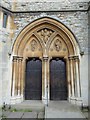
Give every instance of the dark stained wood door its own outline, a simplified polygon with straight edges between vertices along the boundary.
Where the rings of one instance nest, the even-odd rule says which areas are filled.
[[[55,58],[51,60],[50,63],[50,99],[53,100],[67,100],[67,89],[66,74],[66,66],[65,61],[61,60],[63,59],[57,58]]]
[[[37,58],[33,58],[28,60],[27,59],[26,68],[26,73],[25,88],[25,99],[28,100],[41,100],[42,94],[42,62]]]

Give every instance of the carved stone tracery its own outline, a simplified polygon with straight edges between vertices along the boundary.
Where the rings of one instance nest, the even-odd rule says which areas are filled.
[[[62,44],[60,40],[58,39],[56,39],[54,43],[54,47],[57,52],[59,52],[61,50]]]
[[[37,41],[34,39],[33,39],[30,44],[31,50],[31,51],[35,51],[37,48]]]
[[[24,60],[27,57],[31,57],[35,55],[37,56],[37,55],[41,57],[42,59],[42,56],[45,56],[44,60],[42,60],[43,71],[42,72],[42,78],[43,82],[42,87],[43,88],[42,93],[42,99],[44,98],[46,99],[47,94],[46,95],[47,90],[46,89],[46,85],[50,86],[49,85],[48,80],[49,82],[49,61],[50,57],[57,56],[61,57],[63,56],[67,58],[70,54],[71,55],[75,54],[73,50],[73,47],[71,47],[72,45],[69,38],[66,40],[66,33],[63,33],[63,39],[60,37],[62,32],[61,29],[59,33],[58,31],[57,33],[58,29],[56,29],[56,26],[59,26],[60,23],[57,24],[57,21],[56,21],[53,23],[57,25],[54,27],[52,25],[53,30],[49,29],[52,27],[45,28],[45,27],[42,29],[43,26],[41,26],[41,30],[39,25],[38,25],[39,27],[36,36],[32,35],[26,45],[25,44],[23,41],[25,41],[26,41],[28,37],[25,36],[25,37],[26,38],[22,37],[24,33],[22,32],[19,37],[18,37],[14,46],[14,54],[19,53],[21,56],[23,54]],[[18,83],[17,89],[19,95],[20,92],[18,90],[21,90],[22,87],[22,94],[24,94],[24,92],[23,90],[25,86],[24,87],[25,75],[25,69],[26,65],[25,61],[23,62],[20,60],[19,59],[17,63],[16,55],[14,60],[13,58],[13,63],[12,67],[13,71],[12,76],[12,96],[15,96],[15,94],[14,92],[16,88],[15,87],[15,82]],[[79,84],[80,84],[79,75],[79,69],[78,71],[79,66],[79,62],[76,58],[74,62],[71,57],[68,61],[68,59],[66,59],[67,65],[67,82],[68,80],[71,84],[69,85],[70,91],[69,95],[68,96],[70,100],[72,96],[73,98],[74,96],[74,91],[73,87],[74,85],[73,83],[74,79],[73,79],[75,75],[74,74],[77,73],[76,78],[77,88],[78,92],[78,96],[80,96],[79,89],[80,89]],[[19,39],[20,37],[24,39],[22,39],[22,42],[20,42],[20,45],[19,49],[17,49],[18,42],[21,40]],[[33,34],[34,29],[33,31],[30,31],[30,33],[27,32],[27,36],[31,36],[29,35]],[[25,46],[26,47],[24,51],[20,48],[25,48],[21,46]],[[19,64],[18,67],[18,71],[16,70],[17,64]],[[15,76],[17,73],[21,75],[21,76]],[[50,20],[49,24],[53,22],[53,20]],[[69,30],[67,34],[69,34],[71,35],[70,31]],[[21,54],[18,52],[22,50],[22,53],[22,54]],[[75,41],[74,38],[72,39],[73,43]],[[41,52],[45,54],[38,54]],[[47,26],[46,22],[44,25],[45,26]],[[42,42],[43,40],[45,44],[44,45]],[[46,48],[46,46],[49,49],[48,51]],[[74,72],[74,66],[76,71]],[[67,42],[64,42],[64,38],[66,41]],[[64,29],[64,26],[61,27]],[[39,42],[42,43],[42,44],[39,44]],[[30,27],[31,29],[31,25],[30,23]],[[67,33],[67,29],[66,27],[66,31]],[[34,33],[36,33],[36,29]],[[26,30],[27,31],[27,28],[25,28]],[[49,88],[48,86],[48,90],[49,91]],[[49,44],[47,44],[45,43],[49,43]],[[26,52],[25,53],[24,55],[23,53]],[[36,54],[34,53],[35,51],[36,53]],[[22,80],[22,82],[19,81]],[[49,18],[44,18],[47,19]],[[50,43],[49,42],[47,41],[50,41]],[[55,30],[56,32],[54,32]],[[70,38],[72,38],[71,36]],[[40,52],[38,52],[39,50]],[[69,50],[69,54],[68,52]],[[75,67],[74,65],[75,63]],[[17,79],[15,78],[17,77]],[[48,92],[48,94],[50,93]],[[36,26],[36,23],[35,24]],[[41,41],[38,41],[39,40]],[[43,46],[40,46],[41,45]],[[28,53],[30,54],[27,54]],[[20,82],[17,82],[18,81]]]
[[[40,29],[39,34],[41,38],[45,43],[46,45],[46,43],[49,39],[53,32],[52,30],[45,28],[41,30]]]

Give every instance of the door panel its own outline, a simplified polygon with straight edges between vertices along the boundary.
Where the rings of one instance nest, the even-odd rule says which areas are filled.
[[[33,58],[33,59],[28,60],[26,66],[26,74],[25,89],[25,99],[28,100],[41,100],[42,92],[42,65],[41,61],[37,58]]]
[[[66,100],[67,98],[67,89],[66,74],[66,66],[64,61],[63,60],[58,58],[55,58],[51,60],[50,63],[50,99],[53,100]]]

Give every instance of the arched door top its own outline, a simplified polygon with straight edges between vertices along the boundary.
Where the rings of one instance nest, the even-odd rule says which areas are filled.
[[[56,61],[51,62],[54,63],[55,62],[56,67],[58,67],[57,63],[59,62],[65,69],[62,69],[67,71],[67,74],[64,74],[67,78],[63,80],[67,80],[67,82],[68,86],[66,86],[68,90],[68,97],[67,99],[71,99],[70,100],[75,97],[81,97],[80,77],[79,60],[79,47],[77,42],[74,36],[70,30],[64,25],[60,22],[54,19],[48,17],[44,17],[40,19],[38,19],[36,20],[27,25],[20,33],[17,37],[14,43],[13,48],[13,53],[12,76],[11,95],[14,96],[19,95],[17,96],[22,95],[24,96],[25,82],[25,74],[26,64],[27,58],[39,58],[42,60],[42,99],[44,100],[49,99],[46,97],[49,97],[49,91],[48,93],[46,92],[50,90],[49,87],[50,87],[49,84],[50,74],[49,76],[50,71],[49,66],[50,59],[54,57],[59,58],[63,58],[65,61],[65,65],[63,61],[58,61],[56,64]],[[33,61],[29,61],[27,64],[31,66],[31,62]],[[27,80],[29,71],[28,69],[27,76]],[[57,75],[57,71],[54,71],[56,73]],[[67,94],[67,91],[65,90],[66,91],[65,94]],[[52,74],[54,72],[52,71],[51,71]],[[65,100],[67,96],[67,95],[66,95]],[[55,64],[51,65],[53,66]],[[59,72],[61,72],[60,69]],[[54,78],[51,79],[54,80]],[[39,96],[40,98],[41,96],[41,95]],[[37,74],[38,75],[39,71]],[[67,84],[62,84],[65,85]]]
[[[67,49],[69,55],[78,55],[79,53],[79,47],[77,42],[73,34],[72,33],[65,25],[58,21],[54,19],[48,17],[44,17],[40,19],[38,19],[36,20],[27,25],[20,33],[17,37],[14,43],[13,48],[13,54],[16,55],[23,56],[24,51],[27,45],[31,43],[29,41],[33,38],[34,38],[34,42],[33,43],[36,41],[41,48],[44,53],[45,51],[45,46],[47,49],[46,51],[48,51],[52,43],[53,40],[54,42],[56,38],[56,47],[58,47],[57,44],[58,43],[62,41],[66,45]],[[58,38],[62,40],[61,41],[57,41],[56,37],[60,37]],[[58,48],[56,48],[57,50],[58,52]]]

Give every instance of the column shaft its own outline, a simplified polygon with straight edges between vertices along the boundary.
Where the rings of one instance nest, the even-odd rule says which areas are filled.
[[[23,60],[22,63],[22,73],[21,86],[21,94],[24,95],[25,82],[25,60]]]
[[[79,70],[79,60],[76,56],[75,60],[75,64],[76,72],[76,79],[77,91],[77,97],[80,97],[80,83]]]
[[[70,58],[70,71],[71,75],[70,73],[71,80],[72,92],[72,96],[73,98],[75,93],[74,92],[74,76],[73,72],[74,74],[73,67],[73,58]]]
[[[67,75],[68,87],[68,97],[70,98],[72,93],[71,89],[71,85],[70,72],[70,64],[68,59],[67,62]]]
[[[10,87],[12,87],[11,91],[12,89],[11,93],[12,91],[11,95],[14,96],[15,96],[15,91],[16,85],[15,87],[16,83],[16,78],[17,80],[16,76],[16,72],[17,60],[15,55],[13,58],[13,62],[12,66],[13,64],[12,68],[13,66],[12,71],[12,86]]]
[[[48,96],[48,92],[47,94],[48,90],[47,92],[48,88],[48,58],[46,56],[44,59],[43,57],[43,61],[44,65],[43,63],[44,67],[43,65],[44,70],[43,68],[44,77],[43,75],[44,81],[44,89],[43,87],[44,91],[44,97],[43,95],[44,100],[47,100]]]
[[[21,86],[22,74],[22,58],[19,57],[18,62],[19,67],[18,65],[19,68],[18,71],[19,69],[18,73],[19,75],[18,82],[18,96],[20,96],[21,92]]]

